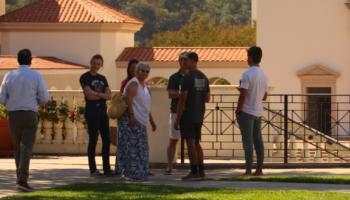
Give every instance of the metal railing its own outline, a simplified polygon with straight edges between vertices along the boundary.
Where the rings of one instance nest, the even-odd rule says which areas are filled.
[[[350,154],[349,144],[350,140],[350,95],[346,94],[271,94],[266,102],[263,102],[264,109],[264,113],[262,117],[262,131],[265,147],[265,162],[281,162],[285,163],[292,162],[309,162],[311,161],[320,163],[327,159],[327,162],[334,162],[334,157],[341,162],[348,162],[346,155]],[[211,94],[211,100],[206,105],[206,111],[202,131],[202,138],[201,143],[204,153],[205,159],[244,159],[244,154],[239,127],[235,115],[239,94]],[[181,162],[184,163],[185,153],[185,148],[184,141],[181,139]],[[313,157],[310,155],[314,153]]]

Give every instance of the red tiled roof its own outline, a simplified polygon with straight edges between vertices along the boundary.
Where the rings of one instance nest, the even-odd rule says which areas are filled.
[[[40,0],[24,7],[1,16],[0,18],[0,22],[35,22],[58,23],[120,23],[139,24],[143,26],[144,22],[106,5],[95,0]]]
[[[32,62],[31,69],[89,69],[90,67],[70,62],[63,60],[55,58],[57,57],[53,57],[39,56],[40,57],[33,56]],[[19,65],[17,61],[17,56],[13,56],[1,55],[0,58],[0,70],[11,70],[16,69],[20,66]]]
[[[189,51],[197,52],[200,62],[247,62],[247,51],[248,47],[134,47],[132,48],[125,48],[121,55],[118,57],[117,61],[128,61],[132,59],[137,59],[140,61],[170,62],[178,61],[178,57],[182,52]]]

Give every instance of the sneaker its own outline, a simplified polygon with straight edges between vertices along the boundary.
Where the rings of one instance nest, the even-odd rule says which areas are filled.
[[[200,175],[198,174],[200,173],[193,174],[191,171],[187,176],[180,178],[184,181],[200,181],[201,179]]]
[[[206,176],[204,171],[200,172],[199,171],[199,175],[201,179],[202,180],[206,180]]]
[[[96,172],[90,174],[90,177],[105,177],[107,176],[99,172],[99,170],[94,171]]]
[[[116,174],[115,170],[112,170],[109,172],[103,174],[106,175],[108,177],[123,177],[123,175],[120,175]]]
[[[34,190],[33,188],[28,185],[28,183],[18,182],[16,182],[16,189],[18,189],[28,192],[33,192]]]
[[[138,179],[127,177],[125,175],[124,179],[125,181],[129,181],[140,182],[147,181],[143,179]]]

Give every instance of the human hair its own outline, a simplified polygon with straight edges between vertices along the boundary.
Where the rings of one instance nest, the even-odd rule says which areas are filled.
[[[252,56],[252,58],[253,62],[258,64],[259,63],[261,62],[262,55],[262,51],[260,47],[254,46],[253,46],[247,51],[248,55],[248,56]]]
[[[104,62],[104,60],[102,56],[103,55],[97,54],[92,57],[90,62],[92,62],[94,59],[98,59],[102,61],[102,65]]]
[[[133,63],[139,64],[138,63],[140,62],[136,59],[133,59],[129,61],[127,69],[127,78],[126,76],[125,80],[131,80],[132,78],[132,76],[130,72],[130,68]]]
[[[181,55],[184,55],[188,52],[183,52],[179,55],[179,59],[180,61],[184,59],[184,58],[181,57]]]
[[[136,67],[136,71],[139,72],[142,68],[146,68],[150,70],[150,65],[148,63],[144,63],[140,62],[142,63],[138,63]]]
[[[19,64],[22,65],[29,65],[31,63],[32,57],[31,51],[28,49],[22,49],[24,50],[20,50],[18,54],[18,58],[17,59]]]

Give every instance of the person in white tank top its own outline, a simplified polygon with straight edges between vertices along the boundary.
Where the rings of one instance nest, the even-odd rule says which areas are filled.
[[[150,102],[151,95],[145,82],[148,77],[150,70],[149,64],[145,63],[139,63],[136,67],[137,75],[128,82],[124,91],[124,97],[128,107],[127,112],[124,113],[122,117],[118,119],[118,139],[116,161],[116,173],[120,175],[125,175],[125,180],[148,180],[149,170],[149,151],[147,131],[146,127],[149,120],[152,127],[153,132],[157,129],[151,113],[151,100]]]

